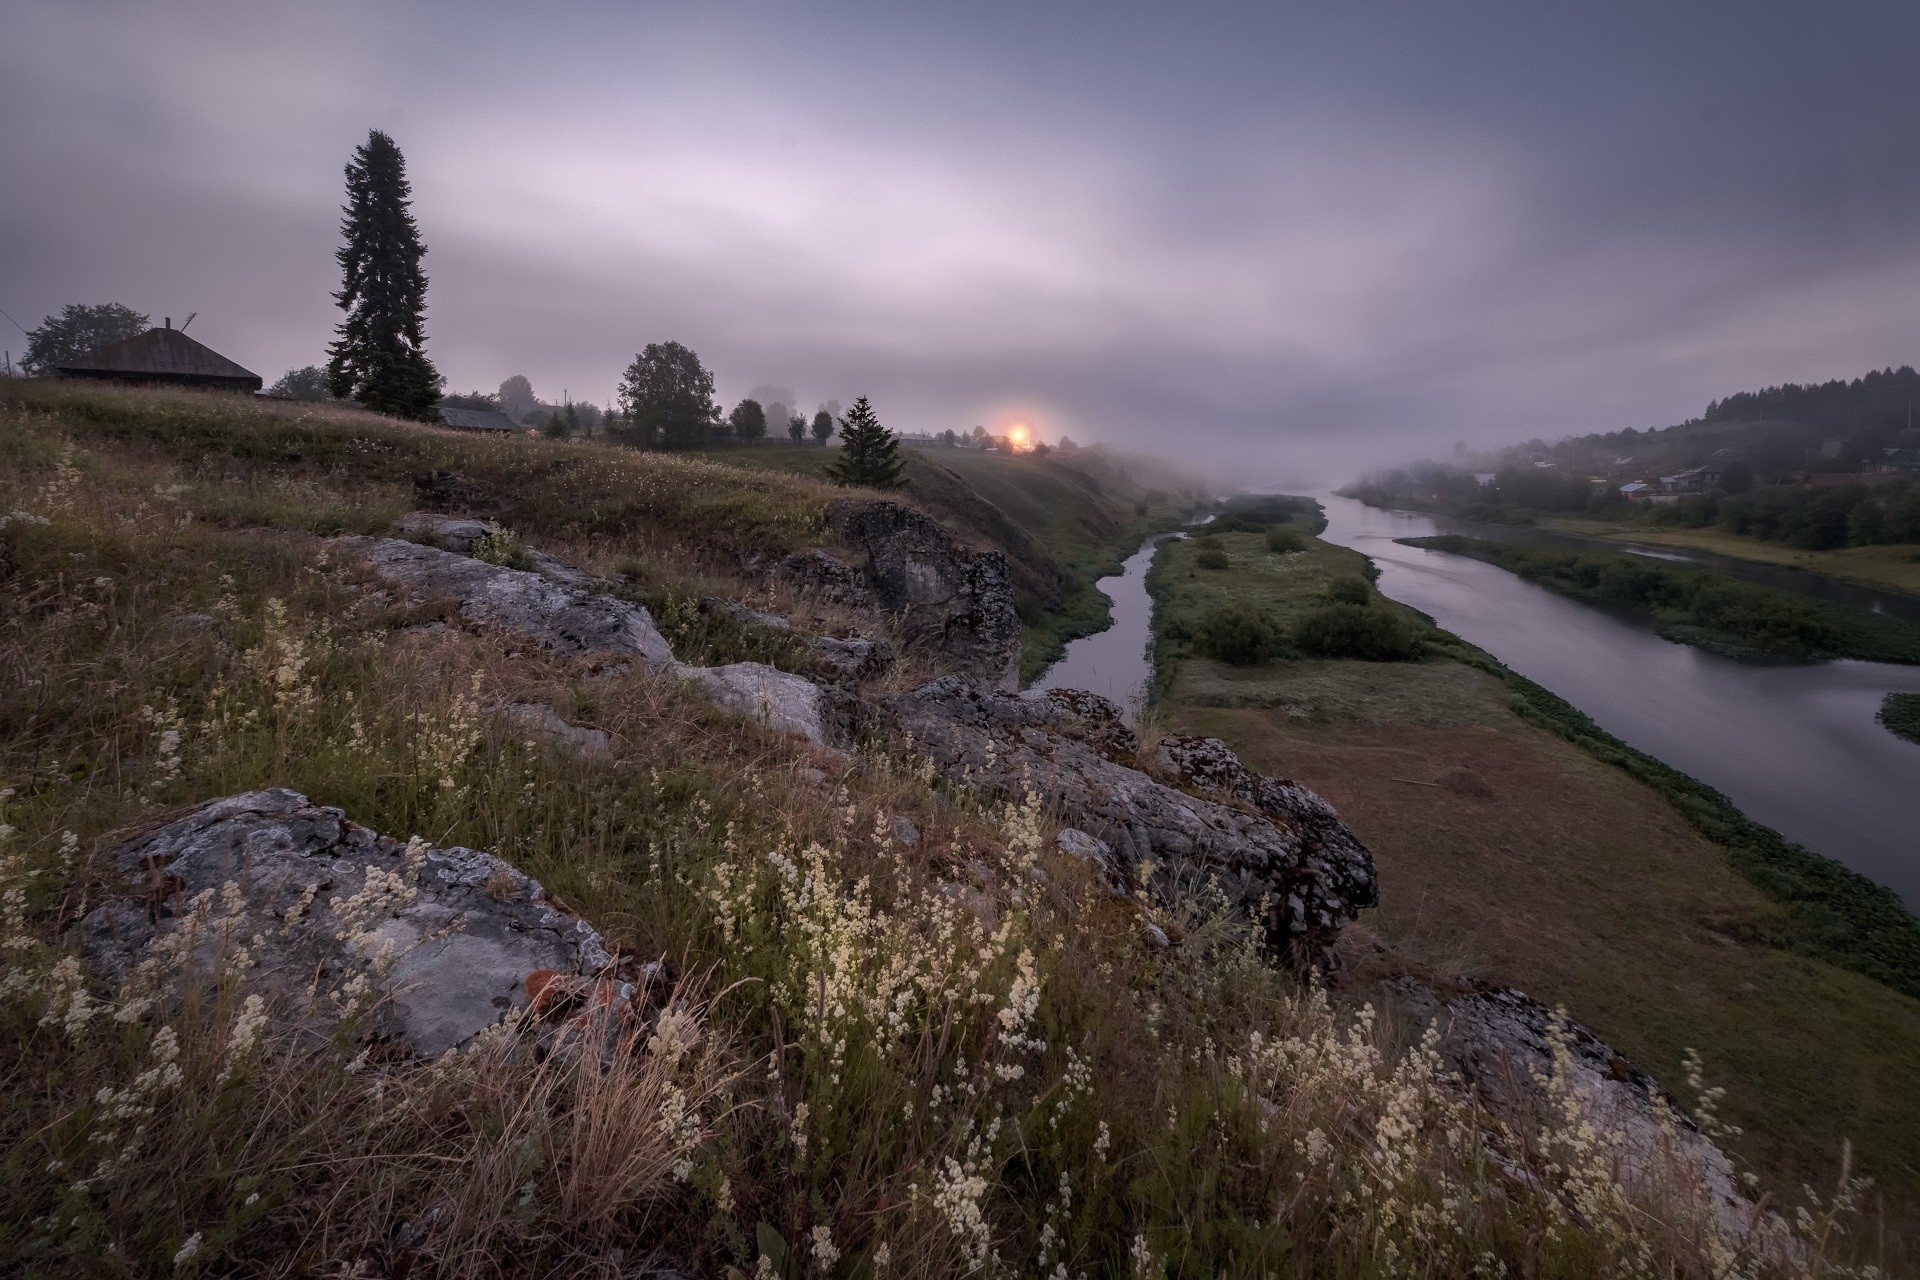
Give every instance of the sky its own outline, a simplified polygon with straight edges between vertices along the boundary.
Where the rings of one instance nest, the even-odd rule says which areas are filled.
[[[649,341],[680,340],[700,353],[728,405],[763,383],[794,388],[802,408],[867,394],[885,423],[909,431],[1034,422],[1042,435],[1148,449],[1252,482],[1334,480],[1431,452],[1682,421],[1729,392],[1914,362],[1920,333],[1920,4],[1755,2],[1204,4],[859,4],[515,3],[0,0],[0,308],[28,327],[66,303],[113,301],[195,323],[191,334],[267,378],[321,359],[333,328],[343,164],[370,128],[390,132],[406,155],[427,256],[429,353],[456,391],[526,374],[541,397],[607,401],[624,365]]]

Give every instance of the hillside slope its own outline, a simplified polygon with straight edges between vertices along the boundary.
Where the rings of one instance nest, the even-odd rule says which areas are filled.
[[[0,1272],[32,1275],[582,1275],[1363,1277],[1390,1274],[1813,1276],[1862,1248],[1853,1210],[1816,1205],[1807,1243],[1742,1200],[1717,1151],[1602,1045],[1497,992],[1463,996],[1506,1017],[1546,1082],[1531,1109],[1459,1084],[1409,1017],[1303,975],[1281,941],[1325,939],[1370,889],[1370,859],[1318,796],[1248,772],[1212,744],[1137,741],[1095,700],[984,691],[908,648],[871,564],[860,581],[832,529],[838,492],[802,476],[582,445],[476,439],[373,416],[209,397],[0,381]],[[808,665],[846,721],[812,741],[744,689],[793,689]],[[952,537],[857,493],[862,508],[949,552]],[[1303,902],[1278,872],[1351,893]],[[1595,1099],[1638,1099],[1637,1129]],[[1220,855],[1217,883],[1189,853]],[[799,650],[836,657],[837,680]]]
[[[1171,529],[1209,495],[1207,480],[1158,458],[1099,448],[1019,455],[959,448],[904,449],[908,485],[902,496],[975,541],[1006,550],[1013,567],[1017,600],[1026,634],[1023,674],[1029,680],[1058,657],[1066,641],[1104,628],[1109,621],[1107,599],[1092,586],[1097,578],[1119,572],[1121,562],[1151,534]],[[725,464],[824,477],[838,450],[770,444],[704,451],[706,457]]]

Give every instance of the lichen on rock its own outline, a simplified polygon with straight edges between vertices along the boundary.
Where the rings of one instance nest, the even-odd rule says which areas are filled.
[[[83,947],[98,973],[124,983],[161,938],[187,931],[193,964],[212,970],[233,963],[218,943],[224,937],[249,954],[243,984],[272,994],[281,1013],[312,1033],[329,1034],[346,1018],[356,1018],[360,1034],[429,1058],[465,1044],[527,1003],[525,978],[539,969],[586,976],[608,976],[618,970],[598,931],[549,900],[541,885],[497,857],[476,850],[395,840],[348,820],[340,809],[314,804],[298,792],[279,788],[220,798],[114,851],[107,860],[123,877],[119,895],[93,910],[82,923]]]

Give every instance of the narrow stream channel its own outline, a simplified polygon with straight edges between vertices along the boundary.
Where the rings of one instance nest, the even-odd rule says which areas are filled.
[[[1155,534],[1124,562],[1121,574],[1097,580],[1095,586],[1111,600],[1112,624],[1105,630],[1069,642],[1061,658],[1043,672],[1031,687],[1038,689],[1063,688],[1083,689],[1103,696],[1119,705],[1130,723],[1144,704],[1151,678],[1151,631],[1152,603],[1144,581],[1159,542],[1169,534]]]
[[[1920,667],[1860,662],[1760,662],[1729,659],[1663,640],[1647,624],[1577,602],[1481,561],[1397,545],[1393,539],[1445,531],[1427,516],[1369,508],[1356,501],[1318,492],[1330,522],[1323,538],[1369,555],[1381,568],[1380,588],[1574,704],[1615,736],[1724,792],[1744,812],[1788,837],[1895,889],[1911,905],[1920,905],[1920,746],[1892,735],[1874,719],[1887,692],[1920,692]],[[1034,687],[1079,687],[1108,696],[1133,715],[1149,689],[1152,603],[1144,585],[1158,536],[1127,560],[1122,573],[1096,584],[1112,600],[1113,626],[1074,642]],[[1866,590],[1828,583],[1827,598],[1873,608]],[[1588,540],[1552,535],[1527,539],[1595,545]],[[1450,531],[1481,533],[1486,527],[1451,526]]]

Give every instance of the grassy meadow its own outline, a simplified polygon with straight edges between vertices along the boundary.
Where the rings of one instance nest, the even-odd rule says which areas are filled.
[[[1694,549],[1748,560],[1803,569],[1835,580],[1920,596],[1920,546],[1908,544],[1873,545],[1827,550],[1800,549],[1781,542],[1738,535],[1722,528],[1675,528],[1555,514],[1540,517],[1540,527],[1590,536]]]
[[[1703,798],[1659,774],[1659,764],[1610,742],[1562,703],[1446,634],[1426,628],[1417,660],[1390,662],[1304,656],[1296,650],[1238,666],[1205,655],[1205,618],[1226,609],[1262,614],[1283,639],[1302,614],[1325,606],[1331,584],[1367,576],[1360,553],[1315,540],[1302,552],[1271,552],[1259,533],[1216,534],[1226,568],[1206,569],[1199,540],[1166,543],[1148,579],[1155,596],[1160,718],[1169,730],[1221,736],[1255,768],[1302,781],[1324,794],[1376,854],[1382,900],[1343,941],[1355,984],[1406,968],[1473,975],[1560,1005],[1669,1084],[1683,1079],[1686,1051],[1701,1052],[1727,1088],[1726,1113],[1745,1131],[1733,1144],[1782,1192],[1829,1168],[1849,1141],[1909,1232],[1920,1219],[1920,998],[1805,952],[1795,915],[1736,865],[1762,856]],[[1887,923],[1889,966],[1900,964],[1906,940],[1897,919]],[[1415,611],[1377,598],[1369,604],[1426,627]]]
[[[1034,804],[989,804],[885,742],[838,756],[720,714],[671,680],[636,671],[610,676],[491,632],[417,625],[450,617],[442,603],[395,600],[330,535],[384,528],[422,498],[499,521],[527,545],[575,559],[635,593],[724,594],[834,626],[753,573],[757,556],[828,541],[819,520],[834,491],[806,477],[580,444],[475,439],[367,415],[214,397],[3,381],[0,402],[0,1272],[24,1276],[493,1276],[1068,1277],[1691,1276],[1830,1276],[1902,1257],[1831,1165],[1802,1222],[1729,1222],[1687,1170],[1623,1151],[1561,1085],[1547,1114],[1484,1142],[1489,1124],[1387,1010],[1279,969],[1205,899],[1163,905],[1114,897],[1053,847],[1054,819]],[[523,1024],[432,1063],[375,1056],[353,1034],[307,1037],[246,990],[251,934],[281,927],[229,899],[196,907],[203,949],[162,950],[117,992],[80,962],[75,924],[118,887],[106,853],[214,796],[289,786],[386,834],[492,850],[534,876],[627,954],[667,961],[667,1016],[613,1054],[552,1052]],[[495,714],[501,704],[533,700],[611,736],[604,760],[560,755]],[[1836,1033],[1836,1053],[1876,1057],[1886,1097],[1910,1093],[1891,1016],[1878,1043]],[[1393,843],[1357,796],[1353,815],[1380,846],[1396,911],[1417,913]],[[1806,1000],[1887,999],[1884,990],[1813,965]],[[1898,1115],[1839,1070],[1824,1087],[1898,1135]],[[1731,1054],[1709,1076],[1745,1086],[1746,1064]],[[903,847],[894,818],[913,819],[921,839]],[[1183,941],[1155,947],[1149,922]]]

